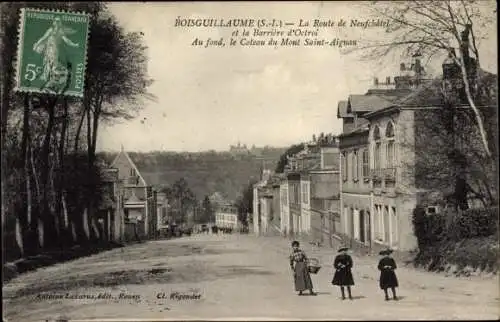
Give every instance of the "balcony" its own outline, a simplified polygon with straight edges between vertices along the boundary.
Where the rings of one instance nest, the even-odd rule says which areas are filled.
[[[370,177],[371,177],[373,181],[378,181],[382,180],[384,172],[383,174],[383,170],[385,169],[370,169]]]
[[[387,180],[391,181],[395,181],[396,175],[396,168],[387,168],[383,169],[383,176],[387,182]]]
[[[371,169],[370,172],[370,177],[375,181],[380,181],[383,179],[391,181],[395,181],[396,175],[396,168],[385,168],[383,169]]]

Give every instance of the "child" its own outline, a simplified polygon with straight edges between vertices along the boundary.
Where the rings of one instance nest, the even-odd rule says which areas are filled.
[[[352,300],[351,288],[354,284],[353,278],[351,270],[353,263],[351,256],[347,254],[348,248],[343,247],[338,250],[340,254],[336,256],[333,265],[336,270],[331,284],[335,285],[340,286],[342,296],[342,300],[345,300],[344,286],[348,287],[347,288],[349,299]]]
[[[388,301],[389,299],[388,292],[387,288],[391,288],[393,296],[393,299],[397,301],[398,299],[396,295],[396,287],[398,287],[398,280],[394,271],[397,267],[395,261],[390,255],[392,252],[392,250],[388,249],[378,253],[384,257],[379,261],[378,268],[380,271],[380,281],[379,279],[380,288],[384,290],[385,296],[385,300]]]

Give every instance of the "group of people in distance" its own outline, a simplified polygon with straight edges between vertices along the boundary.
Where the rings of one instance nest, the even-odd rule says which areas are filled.
[[[317,295],[313,290],[313,286],[308,266],[308,258],[304,251],[300,249],[300,243],[297,241],[292,241],[292,252],[290,256],[290,265],[294,275],[295,290],[302,296],[304,291],[308,290],[311,295]],[[351,289],[354,283],[352,272],[353,264],[352,258],[348,253],[348,247],[343,247],[338,250],[339,254],[335,257],[333,265],[335,272],[333,277],[332,284],[340,287],[342,300],[346,300],[345,287],[347,290],[348,299],[353,300]],[[396,293],[396,289],[398,286],[398,280],[395,271],[397,267],[395,261],[391,256],[392,250],[388,249],[380,252],[381,258],[378,264],[378,269],[380,272],[379,286],[384,292],[386,301],[390,300],[388,290],[391,289],[394,300],[398,300]]]

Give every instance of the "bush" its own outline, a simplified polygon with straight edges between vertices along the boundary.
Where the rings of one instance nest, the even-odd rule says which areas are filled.
[[[460,212],[450,228],[450,233],[454,233],[459,239],[465,239],[479,237],[487,237],[496,234],[498,231],[498,207],[493,208],[479,209],[470,209]]]
[[[439,214],[435,214],[431,216],[426,215],[425,209],[419,206],[414,209],[412,219],[414,231],[416,237],[419,245],[419,249],[424,249],[442,240],[446,239],[447,234],[446,225],[446,216]]]

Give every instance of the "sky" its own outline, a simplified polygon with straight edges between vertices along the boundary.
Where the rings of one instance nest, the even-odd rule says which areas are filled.
[[[148,72],[154,83],[148,90],[158,98],[157,102],[147,102],[134,120],[101,126],[97,149],[107,151],[118,151],[122,146],[129,151],[187,151],[226,150],[237,143],[260,146],[270,145],[283,147],[304,141],[321,132],[337,134],[341,132],[341,120],[336,118],[338,101],[344,100],[351,94],[363,94],[372,86],[374,77],[381,79],[396,75],[400,61],[392,58],[384,62],[362,61],[354,54],[344,54],[336,47],[282,47],[266,46],[204,47],[191,45],[196,38],[202,40],[223,38],[228,42],[236,28],[203,28],[175,27],[176,18],[253,19],[273,19],[295,22],[295,29],[301,18],[305,21],[351,19],[365,20],[369,17],[360,4],[351,2],[243,2],[193,2],[175,2],[125,3],[116,2],[108,4],[110,9],[127,31],[142,31],[148,50],[149,61]],[[356,40],[360,45],[363,41],[381,36],[382,28],[323,28],[319,29],[318,38]],[[482,67],[496,73],[496,28],[492,36],[480,44]],[[313,31],[317,28],[303,28]]]

